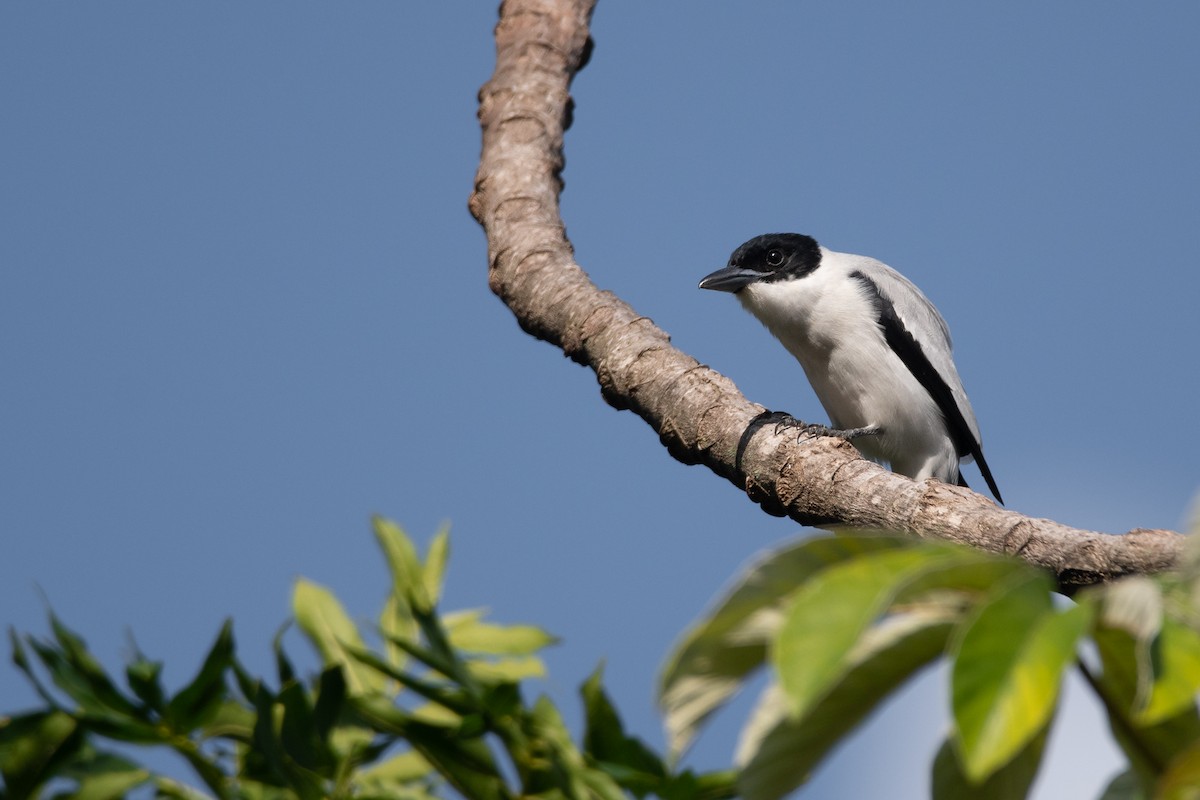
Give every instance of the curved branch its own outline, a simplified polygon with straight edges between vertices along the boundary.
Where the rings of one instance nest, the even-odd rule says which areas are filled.
[[[1095,583],[1128,574],[1162,571],[1177,563],[1184,538],[1170,531],[1138,529],[1119,536],[1081,530],[1004,509],[966,489],[933,481],[915,482],[863,459],[849,443],[826,437],[801,442],[767,424],[738,446],[749,424],[764,409],[746,399],[730,380],[673,347],[667,334],[611,293],[598,289],[574,260],[559,211],[564,134],[571,117],[570,81],[591,52],[587,26],[595,0],[504,0],[496,30],[497,60],[494,76],[480,91],[481,161],[469,207],[488,235],[489,283],[527,332],[561,348],[569,357],[594,369],[605,399],[616,408],[633,410],[656,431],[672,456],[687,464],[702,464],[742,488],[769,513],[789,516],[803,524],[834,524],[901,531],[918,536],[960,542],[989,551],[1014,554],[1054,571],[1064,586]]]

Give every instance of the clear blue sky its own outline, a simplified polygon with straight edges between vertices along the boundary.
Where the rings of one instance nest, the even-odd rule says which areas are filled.
[[[332,587],[359,618],[377,611],[386,585],[367,525],[370,513],[391,515],[424,541],[444,519],[454,524],[448,607],[489,606],[498,620],[535,622],[566,638],[549,656],[551,693],[577,722],[575,687],[602,658],[615,699],[636,733],[662,741],[650,698],[667,646],[752,553],[801,531],[791,522],[766,517],[721,478],[671,461],[647,425],[604,404],[592,374],[524,334],[486,287],[484,236],[465,210],[480,147],[474,96],[493,68],[494,2],[4,3],[0,8],[0,409],[0,622],[44,633],[44,596],[113,669],[123,663],[129,630],[177,686],[194,669],[225,616],[234,616],[242,655],[258,671],[270,670],[269,637],[287,616],[291,583],[300,574]],[[811,419],[825,418],[797,366],[730,297],[696,290],[696,282],[752,234],[789,229],[893,264],[920,285],[948,318],[994,474],[1012,509],[1098,530],[1183,526],[1198,480],[1200,117],[1200,6],[1111,3],[652,3],[602,0],[594,18],[595,58],[577,80],[562,207],[578,259],[591,276],[670,332],[678,346],[729,375],[752,400]],[[931,673],[820,774],[812,796],[924,797],[927,765],[944,731],[945,685]],[[1071,716],[1057,727],[1041,797],[1086,796],[1116,768],[1103,726],[1074,686]],[[739,719],[725,715],[693,754],[702,768],[726,764]],[[0,668],[0,710],[13,710],[35,699],[14,670]]]

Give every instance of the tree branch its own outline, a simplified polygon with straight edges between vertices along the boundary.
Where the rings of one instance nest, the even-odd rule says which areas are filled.
[[[673,347],[667,334],[611,293],[597,288],[575,261],[558,208],[563,163],[563,135],[571,120],[570,80],[586,62],[591,46],[587,27],[595,0],[504,0],[496,30],[497,64],[491,80],[481,89],[479,115],[483,138],[481,161],[468,207],[487,233],[490,287],[510,308],[525,331],[561,348],[569,357],[594,369],[605,399],[616,408],[633,410],[656,431],[672,456],[685,464],[702,464],[737,485],[771,514],[788,516],[804,524],[832,524],[884,529],[967,544],[992,552],[1013,554],[1054,571],[1064,586],[1095,583],[1128,574],[1162,571],[1176,564],[1184,539],[1173,531],[1136,529],[1120,536],[1081,530],[1000,508],[975,492],[934,481],[915,482],[863,459],[849,443],[826,437],[798,442],[795,433],[779,433],[769,424],[751,434],[739,457],[739,441],[762,407],[748,401],[729,379]]]

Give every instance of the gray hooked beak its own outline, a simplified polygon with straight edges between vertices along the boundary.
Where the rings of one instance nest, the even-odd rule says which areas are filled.
[[[735,293],[750,284],[762,278],[764,273],[735,266],[727,266],[704,277],[699,284],[699,288],[730,292]]]

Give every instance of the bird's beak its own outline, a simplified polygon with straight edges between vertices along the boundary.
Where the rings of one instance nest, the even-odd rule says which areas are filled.
[[[730,292],[736,292],[763,277],[763,273],[752,270],[734,266],[727,266],[704,277],[699,284],[699,288]]]

